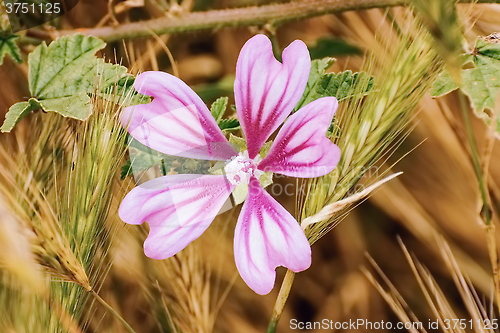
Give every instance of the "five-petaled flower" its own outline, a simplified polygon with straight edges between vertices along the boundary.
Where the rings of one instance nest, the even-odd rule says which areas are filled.
[[[126,108],[121,116],[123,124],[134,138],[146,146],[166,154],[189,158],[225,162],[223,174],[201,175],[185,174],[169,175],[148,181],[132,190],[121,203],[119,214],[122,220],[130,224],[149,223],[150,231],[144,245],[146,256],[156,259],[165,259],[178,253],[206,230],[237,185],[248,184],[249,191],[236,224],[234,243],[235,262],[241,277],[258,294],[268,294],[274,286],[276,266],[284,266],[296,272],[306,270],[311,265],[311,248],[302,228],[292,215],[261,187],[259,179],[264,172],[271,172],[299,178],[319,177],[330,172],[336,167],[340,157],[340,149],[325,136],[338,105],[335,97],[324,97],[311,102],[289,117],[304,92],[309,76],[311,62],[307,48],[303,42],[296,40],[283,51],[283,64],[274,58],[270,41],[265,35],[256,35],[245,44],[238,58],[234,91],[237,114],[247,143],[247,151],[237,152],[227,140],[204,103],[186,84],[174,76],[161,72],[145,72],[138,76],[134,85],[135,89],[154,98],[152,103]],[[264,142],[284,122],[266,156],[262,159],[259,152]]]

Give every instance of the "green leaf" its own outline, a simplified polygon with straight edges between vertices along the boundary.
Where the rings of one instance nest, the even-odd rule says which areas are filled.
[[[236,206],[240,204],[241,203],[243,203],[248,195],[249,185],[244,183],[241,183],[234,188],[231,194],[233,197],[234,205]]]
[[[96,93],[97,86],[101,92],[112,86],[119,84],[121,79],[126,76],[127,69],[122,66],[105,63],[103,59],[96,58],[95,53],[105,47],[106,43],[100,39],[90,36],[84,36],[79,34],[57,38],[48,47],[44,41],[28,56],[28,65],[29,69],[28,76],[29,85],[32,101],[36,101],[37,105],[45,111],[58,113],[63,116],[81,120],[87,119],[93,110],[90,95]],[[6,118],[15,120],[14,126],[27,112],[18,112],[12,115],[7,114]],[[3,127],[5,131],[12,129],[12,124],[10,120],[7,125]],[[17,106],[13,111],[19,111]]]
[[[240,183],[242,184],[237,185],[232,192],[233,199],[234,203],[235,206],[245,201],[246,198],[248,194],[249,185],[244,183]],[[259,177],[259,182],[262,188],[265,188],[273,183],[273,173],[271,172],[265,172]],[[260,154],[261,156],[262,158],[262,154]]]
[[[211,113],[214,118],[218,124],[220,122],[226,110],[228,102],[228,97],[220,97],[212,103],[211,108]]]
[[[233,147],[236,151],[241,152],[245,152],[243,151],[247,150],[247,146],[246,141],[242,138],[239,137],[232,134],[230,134],[229,137],[229,142]]]
[[[135,81],[135,77],[131,75],[125,75],[115,83],[110,84],[101,94],[102,98],[109,100],[116,104],[125,106],[129,106],[141,104],[146,104],[151,102],[151,97],[149,96],[138,93],[133,86]]]
[[[295,107],[293,111],[294,112],[296,111],[306,104],[310,102],[309,99],[309,95],[314,94],[317,85],[319,81],[323,76],[326,72],[326,70],[332,66],[335,60],[334,58],[322,58],[324,59],[314,60],[311,63],[311,68],[310,73],[306,87],[303,94],[301,98]]]
[[[232,134],[230,134],[229,137],[229,142],[232,146],[237,152],[243,152],[247,150],[247,144],[245,140],[245,139],[239,137]],[[262,159],[265,158],[273,142],[271,141],[267,141],[262,147],[259,152],[259,156],[260,155]]]
[[[142,144],[138,141],[134,139],[129,135],[127,135],[128,141],[129,155],[129,159],[128,163],[123,166],[121,175],[123,180],[127,176],[137,172],[143,171],[156,166],[160,166],[165,155],[158,152]]]
[[[349,97],[353,96],[353,93],[356,89],[356,85],[361,84],[366,84],[365,92],[369,91],[373,85],[373,77],[369,77],[365,72],[353,73],[349,70],[337,74],[331,73],[323,75],[317,86],[315,94],[311,94],[309,98],[313,100],[321,97],[330,96],[336,97],[340,101]],[[367,79],[367,82],[363,81]]]
[[[497,97],[500,90],[500,44],[496,43],[490,43],[481,38],[476,41],[475,49],[469,54],[462,55],[462,59],[464,64],[471,62],[474,67],[463,69],[461,75],[461,89],[469,98],[476,112],[480,115],[485,108],[493,109]],[[436,81],[431,91],[431,96],[438,97],[444,95],[458,88],[458,86],[447,72],[443,72]]]
[[[362,55],[363,51],[359,48],[349,43],[342,39],[336,38],[321,38],[317,41],[315,45],[309,48],[310,55],[312,59],[318,59],[326,57],[331,57],[351,55]]]
[[[94,85],[91,86],[91,92],[93,92],[94,86],[96,83],[102,92],[103,91],[112,86],[119,84],[123,78],[129,77],[133,77],[127,73],[127,68],[123,66],[115,64],[107,63],[101,58],[96,60],[97,62],[93,80]]]
[[[271,141],[267,141],[262,147],[259,152],[260,157],[263,159],[266,157],[271,147],[273,142]]]
[[[132,168],[131,161],[129,160],[127,160],[123,166],[121,168],[120,179],[123,180],[128,176],[132,174]]]
[[[447,72],[442,72],[438,77],[434,83],[431,89],[431,96],[435,97],[439,97],[447,94],[459,88],[458,87],[458,86]]]
[[[3,124],[0,128],[1,132],[10,132],[15,125],[24,117],[32,111],[40,108],[40,106],[35,99],[31,99],[26,102],[20,102],[15,104],[10,107],[6,115],[5,120]]]
[[[347,71],[336,74],[334,73],[326,73],[326,70],[333,64],[334,58],[324,58],[324,59],[312,61],[310,75],[305,90],[301,99],[295,107],[294,112],[298,110],[305,105],[321,97],[334,96],[340,101],[353,96],[361,88],[364,92],[368,92],[373,87],[373,77],[369,76],[365,72],[355,73],[351,71]]]
[[[65,97],[82,92],[88,92],[95,82],[96,68],[98,62],[94,54],[105,47],[105,42],[94,37],[77,34],[75,35],[60,37],[48,46],[43,42],[30,54],[28,59],[29,69],[28,81],[31,94],[39,99],[45,99]]]
[[[203,161],[175,156],[164,154],[148,147],[133,138],[129,135],[127,135],[127,139],[129,151],[129,161],[122,166],[121,178],[123,179],[129,175],[150,169],[151,168],[159,168],[163,176],[172,171],[183,174],[210,174],[210,161]]]
[[[232,131],[237,130],[241,128],[238,119],[223,119],[218,122],[218,124],[219,128],[224,132]]]
[[[242,183],[237,185],[232,192],[233,200],[234,204],[237,205],[243,202],[246,198],[248,194],[248,184]],[[243,152],[247,150],[247,145],[245,140],[230,133],[229,138],[230,144],[239,152]],[[260,185],[264,188],[272,184],[273,172],[264,172],[259,179]],[[220,175],[224,173],[223,168],[224,170],[225,162],[218,162],[210,171],[214,174]],[[261,159],[265,158],[269,150],[272,145],[272,140],[264,144],[259,153]]]
[[[4,58],[6,54],[9,54],[12,59],[18,63],[22,63],[21,53],[19,48],[16,42],[19,37],[18,35],[12,35],[4,36],[0,34],[0,65],[4,64],[3,63]]]
[[[84,120],[89,116],[92,111],[92,106],[90,97],[85,93],[79,93],[71,96],[42,100],[38,101],[42,109],[47,112],[57,112],[63,116],[80,120]]]
[[[259,182],[262,188],[265,188],[273,183],[273,173],[271,172],[264,172],[259,179]]]
[[[310,75],[309,80],[302,98],[294,109],[296,111],[305,105],[319,98],[330,96],[336,97],[340,101],[346,99],[361,91],[366,93],[372,88],[374,79],[364,72],[354,73],[349,70],[337,74],[333,73],[324,73],[328,67],[322,67],[321,64],[316,64],[312,70]]]
[[[327,132],[327,137],[333,136],[331,137],[338,138],[340,135],[340,126],[339,128],[338,122],[336,118],[333,118],[332,123],[328,129]]]
[[[224,132],[232,131],[240,129],[240,124],[238,119],[222,119],[223,116],[227,108],[228,102],[228,97],[221,97],[212,103],[211,108],[211,113],[218,125],[220,129]]]

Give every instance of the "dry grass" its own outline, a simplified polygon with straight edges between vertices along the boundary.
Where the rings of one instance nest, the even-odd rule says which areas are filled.
[[[309,191],[326,191],[313,199],[302,197],[296,210],[296,198],[283,196],[277,199],[298,217],[305,218],[331,202],[347,196],[358,182],[371,183],[410,150],[415,150],[396,164],[395,170],[405,174],[383,186],[367,202],[309,230],[313,245],[313,266],[307,271],[297,275],[278,332],[293,332],[288,321],[330,320],[337,322],[360,318],[375,322],[462,318],[474,320],[497,317],[491,309],[493,283],[484,227],[478,215],[479,190],[472,166],[456,93],[436,101],[425,95],[433,77],[442,68],[435,55],[456,52],[456,44],[439,51],[422,28],[414,29],[407,9],[396,8],[386,12],[380,9],[331,15],[290,24],[277,30],[281,47],[299,37],[312,45],[320,36],[341,37],[369,52],[370,56],[339,56],[331,70],[367,70],[374,74],[378,83],[374,94],[342,104],[338,112],[341,133],[336,141],[344,153],[340,166],[332,175],[307,184]],[[12,135],[0,134],[0,332],[126,332],[122,324],[84,290],[92,287],[138,332],[264,332],[279,288],[267,296],[256,296],[237,275],[232,252],[232,236],[239,207],[218,217],[207,233],[176,257],[161,262],[146,258],[141,250],[147,227],[125,226],[117,217],[117,208],[125,193],[134,186],[132,179],[119,180],[119,170],[127,151],[117,118],[120,107],[98,101],[95,116],[82,124],[49,114],[35,113],[21,122]],[[240,47],[252,35],[248,30],[225,30],[207,33],[154,37],[112,44],[105,51],[108,59],[120,59],[134,72],[155,69],[173,72],[176,63],[180,77],[209,96],[207,86],[218,94],[232,95],[225,86],[210,83],[230,81]],[[498,5],[459,5],[457,14],[468,41],[500,30]],[[27,68],[7,60],[0,69],[0,75],[8,84],[0,92],[1,111],[28,95],[23,85]],[[114,22],[105,1],[81,1],[72,20],[62,20],[61,27],[76,28]],[[168,1],[152,0],[139,9],[124,5],[124,0],[114,18],[121,22],[137,17],[159,17],[172,4]],[[500,147],[498,139],[493,144],[488,175],[493,200],[500,198]],[[487,150],[486,128],[480,119],[472,119],[481,155]],[[364,271],[368,278],[358,269],[374,261],[379,279]],[[394,27],[391,16],[401,31],[418,38],[402,37]],[[182,1],[186,10],[203,1]],[[286,185],[293,180],[277,178],[278,184]],[[278,283],[283,279],[284,269],[278,269]],[[230,2],[214,1],[220,7]]]

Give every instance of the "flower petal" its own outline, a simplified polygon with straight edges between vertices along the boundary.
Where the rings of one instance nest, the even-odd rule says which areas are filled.
[[[340,149],[327,138],[326,134],[338,105],[338,103],[335,97],[325,97],[314,101],[306,105],[288,119],[280,130],[267,155],[257,166],[260,170],[283,174],[288,176],[304,178],[310,178],[324,175],[332,171],[336,166],[340,158]]]
[[[263,144],[288,116],[302,96],[309,76],[311,63],[308,49],[302,41],[297,40],[291,43],[283,52],[283,63],[278,62],[274,57],[270,40],[265,35],[257,35],[252,38],[243,46],[238,59],[234,87],[235,101],[238,117],[247,141],[249,156],[253,159],[258,153]]]
[[[119,216],[125,222],[131,224],[140,224],[146,221],[150,224],[150,233],[145,243],[145,251],[147,256],[156,259],[163,259],[171,256],[181,250],[193,240],[200,236],[213,220],[229,196],[234,186],[229,184],[224,176],[183,174],[184,175],[170,175],[154,179],[138,186],[128,193],[122,202],[119,209]]]
[[[270,292],[274,285],[276,274],[274,269],[278,266],[284,266],[296,272],[303,271],[311,265],[311,249],[308,241],[301,227],[291,214],[263,189],[256,178],[252,177],[249,189],[249,194],[242,208],[235,231],[234,246],[235,262],[241,276],[248,286],[257,293],[262,295]]]
[[[144,243],[144,253],[150,258],[159,260],[166,259],[176,254],[182,250],[193,241],[202,235],[210,225],[212,221],[202,221],[202,222],[191,224],[185,227],[168,225],[162,226],[151,226],[149,235],[148,236]]]
[[[138,92],[155,97],[151,103],[138,105],[126,108],[121,115],[122,124],[125,128],[128,124],[128,132],[141,143],[151,148],[166,154],[190,158],[209,160],[226,160],[237,154],[225,137],[208,109],[199,96],[181,80],[167,73],[161,72],[144,72],[137,77],[133,86]]]
[[[159,225],[174,221],[182,226],[192,223],[196,223],[198,218],[213,219],[230,194],[234,186],[229,183],[224,175],[218,175],[177,174],[165,176],[153,179],[138,186],[128,193],[121,203],[119,210],[120,218],[125,222],[131,224],[141,224],[146,221],[151,225]]]

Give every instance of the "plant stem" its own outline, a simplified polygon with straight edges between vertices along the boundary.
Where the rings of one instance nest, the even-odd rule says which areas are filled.
[[[283,281],[274,307],[272,316],[268,325],[266,333],[275,333],[280,319],[282,314],[292,286],[295,274],[292,270],[287,270]]]
[[[483,206],[481,210],[481,217],[486,225],[490,225],[492,216],[491,207],[491,203],[488,190],[486,184],[484,177],[483,168],[481,164],[481,158],[479,155],[479,150],[477,147],[476,138],[474,134],[474,130],[471,123],[469,115],[469,111],[467,107],[467,103],[463,94],[459,91],[460,107],[460,111],[461,109],[463,120],[464,118],[465,129],[469,143],[472,156],[472,164],[474,168],[479,186],[479,190],[481,193],[481,198],[483,202]]]
[[[483,220],[486,225],[490,225],[492,220],[491,204],[488,191],[484,177],[483,169],[481,164],[481,160],[474,133],[470,119],[469,115],[469,111],[467,107],[467,103],[464,95],[460,91],[459,95],[460,103],[460,107],[464,122],[467,136],[469,142],[472,158],[473,167],[478,181],[483,205],[481,212],[481,216]]]
[[[487,242],[489,255],[493,273],[493,278],[494,282],[497,301],[497,305],[500,304],[500,271],[499,264],[498,249],[496,239],[495,225],[493,223],[486,226]]]
[[[279,25],[292,21],[310,18],[327,14],[338,13],[347,11],[399,6],[409,4],[410,0],[304,0],[278,4],[267,5],[198,12],[187,12],[176,15],[169,15],[164,17],[142,21],[122,24],[118,26],[110,26],[98,28],[54,31],[30,30],[28,35],[44,39],[52,39],[64,35],[70,35],[77,32],[98,37],[108,42],[134,38],[150,36],[151,30],[158,35],[179,33],[218,29],[229,27],[262,26],[266,24]],[[479,0],[478,3],[499,3],[500,0]],[[460,0],[459,2],[470,3],[470,0]]]
[[[460,108],[464,122],[467,136],[470,146],[472,161],[480,189],[482,202],[481,217],[486,227],[487,244],[490,260],[492,267],[497,303],[500,304],[500,272],[498,252],[498,247],[496,239],[495,226],[492,221],[491,199],[487,187],[480,156],[470,118],[466,100],[463,93],[459,92]]]
[[[102,305],[117,319],[123,324],[126,330],[130,333],[136,333],[135,331],[115,310],[103,299],[93,290],[90,291],[90,292],[98,302]]]

